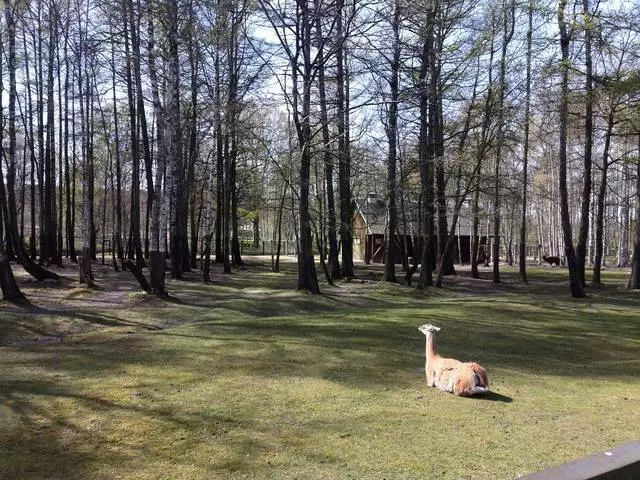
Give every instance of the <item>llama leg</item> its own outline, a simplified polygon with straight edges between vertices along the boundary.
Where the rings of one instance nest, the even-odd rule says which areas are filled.
[[[427,386],[431,387],[435,386],[435,372],[431,369],[427,367],[426,370],[426,374]]]

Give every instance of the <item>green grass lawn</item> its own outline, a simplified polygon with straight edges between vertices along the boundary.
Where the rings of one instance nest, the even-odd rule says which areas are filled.
[[[162,302],[133,293],[128,274],[104,273],[101,292],[41,287],[23,280],[22,286],[36,306],[26,310],[2,304],[0,312],[0,412],[0,479],[204,479],[227,478],[303,479],[509,479],[640,438],[640,294],[623,290],[624,275],[605,271],[605,287],[589,288],[588,299],[570,299],[564,269],[530,269],[531,286],[519,285],[515,271],[505,269],[501,286],[461,275],[449,280],[446,289],[425,291],[375,282],[382,272],[374,267],[360,268],[366,280],[324,287],[321,297],[295,292],[295,267],[290,265],[284,274],[271,274],[265,266],[254,265],[229,277],[217,275],[214,284],[205,285],[197,281],[169,282],[174,301]],[[483,398],[460,398],[425,386],[424,375],[424,337],[416,328],[425,321],[440,326],[439,349],[443,355],[480,362],[488,370],[492,393]]]

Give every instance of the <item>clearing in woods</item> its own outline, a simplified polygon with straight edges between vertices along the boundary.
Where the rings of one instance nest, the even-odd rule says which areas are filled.
[[[446,288],[424,290],[381,283],[382,266],[356,265],[357,280],[332,287],[321,283],[321,297],[296,292],[296,264],[284,263],[282,273],[270,273],[268,258],[251,259],[248,267],[225,276],[215,267],[212,284],[204,285],[196,272],[183,281],[167,281],[172,298],[163,302],[140,292],[131,274],[95,265],[95,273],[102,290],[90,291],[78,285],[75,265],[56,271],[67,278],[63,283],[42,286],[17,269],[18,282],[33,305],[25,309],[0,303],[0,479],[47,479],[378,478],[508,479],[640,438],[640,296],[623,288],[629,272],[605,271],[605,287],[588,288],[588,299],[571,299],[564,268],[530,268],[530,286],[518,283],[516,269],[503,268],[503,284],[493,285],[486,270],[481,280],[473,280],[465,273],[446,279]],[[416,328],[426,322],[440,326],[439,349],[442,355],[481,362],[488,370],[492,393],[482,398],[460,398],[424,386],[424,336]]]

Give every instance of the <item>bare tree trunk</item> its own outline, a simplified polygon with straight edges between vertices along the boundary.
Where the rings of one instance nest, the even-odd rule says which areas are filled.
[[[132,0],[125,0],[124,5],[125,16],[124,25],[124,41],[126,61],[126,76],[129,107],[129,122],[130,126],[132,169],[130,226],[128,252],[128,258],[135,258],[138,268],[144,267],[145,263],[142,248],[140,214],[140,157],[138,135],[138,116],[136,104],[135,80],[134,75],[135,65],[135,51],[130,54],[130,45],[136,44],[133,4]]]
[[[91,187],[93,180],[93,169],[91,139],[92,132],[90,124],[91,112],[91,107],[89,87],[89,78],[88,53],[85,49],[86,30],[81,30],[78,51],[78,89],[80,109],[81,127],[82,155],[83,160],[82,171],[82,236],[83,240],[82,249],[82,255],[79,259],[80,282],[85,283],[90,287],[94,287],[94,277],[92,271],[92,254],[91,250],[92,244],[93,221],[92,214],[93,192]],[[83,58],[85,63],[86,91],[83,91],[84,78],[82,74]]]
[[[439,269],[443,270],[443,275],[451,275],[455,274],[453,262],[453,251],[451,247],[447,248],[449,233],[448,229],[446,189],[444,137],[444,123],[442,106],[441,75],[441,54],[443,47],[443,39],[435,33],[434,45],[436,52],[430,66],[431,92],[433,103],[430,108],[434,110],[430,121],[433,132],[433,141],[435,172],[436,200],[438,220],[438,233],[437,237],[438,247]]]
[[[238,198],[236,176],[238,123],[240,114],[240,103],[238,99],[238,76],[239,48],[238,39],[240,23],[242,14],[234,10],[230,12],[232,22],[227,54],[228,66],[228,86],[227,121],[228,125],[226,149],[226,163],[225,192],[228,202],[224,221],[229,223],[226,232],[227,242],[233,265],[237,267],[243,265],[240,253],[238,226]]]
[[[29,61],[29,55],[25,55],[24,61],[26,81],[27,99],[28,128],[25,127],[25,133],[28,131],[30,157],[30,227],[29,250],[29,255],[32,260],[35,260],[37,254],[36,239],[36,187],[35,177],[36,165],[34,139],[33,123],[33,107],[31,87],[31,83]],[[24,51],[27,51],[26,34],[23,40]]]
[[[24,245],[25,235],[25,221],[26,199],[26,172],[27,164],[28,148],[26,144],[23,150],[22,159],[22,167],[20,175],[20,206],[21,204],[20,213],[20,230],[19,230],[21,241]],[[62,175],[60,177],[62,180]],[[60,191],[62,192],[62,188]]]
[[[595,245],[596,250],[593,271],[593,283],[597,285],[601,285],[601,268],[604,262],[604,255],[605,255],[603,238],[604,232],[604,219],[606,200],[606,195],[608,184],[608,169],[610,165],[609,156],[612,132],[613,131],[615,110],[612,104],[607,120],[605,136],[605,140],[602,158],[602,164],[601,177],[597,202]]]
[[[17,208],[15,197],[16,153],[17,140],[16,127],[16,101],[17,97],[16,80],[16,68],[15,64],[16,54],[16,47],[15,43],[16,37],[14,10],[15,5],[8,0],[5,4],[5,17],[8,35],[7,67],[9,71],[9,83],[8,128],[9,138],[6,192],[8,212],[8,218],[5,218],[5,226],[15,254],[25,270],[38,280],[51,279],[59,279],[58,275],[43,268],[36,264],[26,253],[18,231]]]
[[[254,217],[252,221],[253,239],[253,249],[259,249],[260,247],[261,236],[260,223],[261,217],[259,212],[256,207],[256,212]]]
[[[190,112],[189,119],[189,139],[188,156],[187,179],[187,192],[189,192],[189,204],[188,208],[190,217],[190,221],[191,235],[188,267],[191,269],[196,269],[198,246],[198,233],[199,221],[196,220],[196,198],[197,198],[195,186],[195,165],[197,161],[199,153],[197,137],[198,117],[198,80],[199,54],[196,41],[192,38],[188,43],[188,53],[191,77],[191,95],[189,108]],[[193,13],[193,8],[190,8],[190,22],[194,24]]]
[[[142,142],[142,150],[145,168],[147,193],[147,197],[145,231],[145,240],[144,257],[149,257],[149,239],[150,217],[153,206],[154,198],[154,187],[151,155],[144,101],[141,72],[140,33],[140,21],[142,14],[139,0],[136,0],[135,5],[133,0],[128,0],[129,15],[130,21],[132,58],[133,74],[135,86],[136,112],[139,130]],[[144,261],[137,260],[138,265],[144,265]],[[137,15],[135,10],[137,6]]]
[[[225,263],[223,247],[223,231],[224,205],[224,180],[225,176],[224,169],[224,151],[222,121],[221,79],[220,70],[219,37],[215,37],[218,44],[215,56],[215,104],[216,146],[216,210],[215,233],[215,258],[216,263]]]
[[[230,144],[229,133],[226,131],[224,142],[224,201],[223,203],[222,234],[223,268],[224,273],[231,273],[231,265],[230,261],[231,255],[231,199],[232,193],[230,181],[231,173]]]
[[[44,107],[46,103],[44,99],[43,46],[43,32],[41,15],[44,10],[42,0],[37,0],[37,23],[38,27],[37,32],[37,46],[35,46],[37,60],[35,64],[35,76],[37,124],[38,150],[37,162],[39,163],[39,168],[37,169],[39,200],[38,223],[39,221],[39,265],[44,265],[49,258],[48,246],[49,232],[49,225],[47,217],[49,210],[47,203],[48,196],[45,190],[46,185],[45,174],[47,170],[47,164],[45,146],[44,123]]]
[[[589,231],[590,204],[592,187],[593,115],[593,77],[592,54],[592,20],[589,6],[590,0],[582,0],[583,6],[583,17],[585,41],[585,88],[586,92],[585,103],[585,127],[584,131],[585,139],[583,161],[584,167],[580,227],[576,255],[578,274],[583,285],[586,286],[585,272],[586,254]]]
[[[507,90],[506,66],[507,58],[507,50],[515,29],[515,5],[513,2],[508,8],[505,1],[503,4],[503,30],[502,49],[500,61],[499,84],[497,123],[497,139],[494,175],[494,192],[493,205],[494,209],[493,230],[492,260],[493,262],[493,280],[496,284],[500,282],[500,272],[499,268],[500,258],[500,234],[502,211],[501,213],[502,204],[500,191],[501,187],[501,169],[502,155],[505,137],[504,133],[505,127],[504,113]]]
[[[3,295],[3,299],[15,303],[22,304],[26,302],[26,298],[22,293],[16,282],[12,272],[8,256],[4,248],[4,243],[0,241],[0,286]]]
[[[568,201],[567,180],[567,134],[568,112],[568,98],[569,94],[568,87],[570,37],[568,33],[565,18],[565,12],[567,0],[559,0],[558,9],[558,22],[560,33],[560,43],[562,55],[561,73],[562,72],[560,113],[559,186],[560,194],[562,229],[570,279],[570,288],[572,296],[576,298],[583,298],[585,294],[583,285],[579,275],[573,243]]]
[[[457,150],[457,161],[459,161],[456,178],[456,183],[455,202],[452,222],[447,237],[447,241],[438,259],[436,286],[442,288],[443,277],[446,272],[444,265],[447,257],[453,248],[455,238],[454,236],[461,209],[465,202],[470,191],[477,183],[477,178],[479,174],[483,160],[482,156],[476,156],[476,164],[467,181],[463,192],[462,187],[462,164],[468,136],[471,127],[471,123],[474,105],[475,105],[480,74],[480,65],[478,62],[473,88],[473,90],[463,128]],[[458,250],[460,258],[460,264],[462,264],[460,244],[460,232],[458,232]],[[474,238],[477,238],[477,217],[473,219],[476,229]],[[477,262],[476,264],[476,274],[477,272]]]
[[[70,254],[72,261],[78,261],[76,252],[75,243],[76,207],[76,187],[75,189],[77,174],[77,142],[72,140],[71,172],[70,177],[70,184],[72,185],[70,203],[71,203],[70,220],[71,227],[73,230],[69,244]],[[72,100],[71,101],[71,112],[75,113],[76,109],[75,104],[76,106],[76,83],[72,78],[71,83]],[[76,135],[76,124],[75,115],[72,115],[71,122],[71,134],[73,139],[77,138]],[[80,65],[78,61],[78,75],[80,75]]]
[[[287,188],[285,185],[283,189],[280,203],[278,212],[277,231],[277,247],[275,263],[272,269],[275,272],[279,272],[279,264],[281,251],[282,235],[282,218],[284,209],[284,205],[286,197]]]
[[[45,168],[45,183],[44,187],[45,197],[45,220],[47,224],[46,235],[47,253],[46,262],[50,264],[61,264],[57,258],[57,224],[55,166],[55,128],[54,117],[55,113],[54,88],[55,46],[57,42],[57,28],[52,0],[49,0],[49,20],[48,25],[49,31],[47,64],[47,120],[45,154],[44,162]]]
[[[322,40],[321,22],[319,17],[316,23],[316,34],[319,45],[318,60],[318,82],[320,109],[320,119],[322,127],[323,156],[326,190],[328,225],[328,233],[329,253],[328,260],[330,271],[330,276],[333,280],[340,276],[340,267],[338,253],[337,224],[335,204],[334,184],[333,186],[334,176],[333,161],[330,149],[330,137],[325,82],[325,63]]]
[[[231,150],[230,181],[231,191],[231,253],[234,266],[242,266],[244,263],[241,257],[239,238],[239,225],[238,221],[239,217],[238,212],[238,197],[236,173],[237,155],[237,134],[234,127],[234,133],[231,142],[232,147]]]
[[[620,191],[621,189],[621,203],[618,210],[619,224],[619,234],[618,236],[619,240],[617,266],[620,267],[628,267],[630,262],[629,247],[629,234],[630,228],[629,215],[631,206],[630,205],[630,198],[628,185],[630,176],[629,171],[629,165],[625,162],[622,167],[621,182]]]
[[[206,183],[206,198],[204,228],[204,248],[202,264],[203,276],[203,280],[206,284],[211,281],[210,274],[210,264],[211,248],[213,229],[213,182],[212,173],[210,173]]]
[[[102,224],[101,226],[102,236],[101,244],[102,242],[101,263],[103,265],[105,265],[105,253],[106,234],[107,202],[108,198],[107,191],[108,184],[109,170],[111,166],[112,160],[112,156],[111,152],[109,152],[107,161],[105,162],[104,173],[103,195],[102,204]]]
[[[90,260],[96,260],[97,246],[97,229],[95,225],[95,207],[94,203],[95,195],[95,169],[94,146],[94,110],[95,93],[97,90],[95,70],[95,51],[88,56],[87,70],[85,76],[86,84],[85,88],[86,102],[86,110],[87,142],[86,158],[88,164],[89,180],[88,185],[89,191],[88,195],[91,200],[89,204],[90,247]]]
[[[388,116],[386,128],[386,133],[388,142],[387,179],[388,201],[388,210],[389,220],[386,234],[387,238],[385,266],[384,280],[390,282],[396,282],[395,264],[396,250],[397,216],[397,183],[396,179],[397,161],[397,146],[398,134],[397,130],[398,114],[399,84],[400,56],[401,52],[400,35],[400,20],[401,16],[399,0],[395,0],[392,24],[393,36],[393,50],[391,62],[391,76],[389,80],[390,92],[390,100],[388,108]]]
[[[177,0],[167,0],[168,32],[168,81],[169,87],[167,111],[167,125],[169,133],[168,166],[171,180],[169,196],[170,224],[171,273],[172,277],[181,279],[183,275],[183,257],[181,220],[182,210],[182,191],[181,193],[183,171],[182,158],[182,136],[180,106],[180,71],[178,49],[178,24],[179,16]]]
[[[0,241],[0,288],[2,292],[3,299],[14,303],[25,303],[26,299],[16,282],[12,271],[10,262],[5,247],[4,241]],[[0,211],[0,215],[2,218],[2,223],[6,224],[6,209],[6,196],[4,180],[1,167],[0,169],[0,201],[3,207]],[[11,8],[8,1],[5,8]],[[1,88],[0,86],[0,94],[2,94]],[[0,140],[2,135],[0,132]]]
[[[111,49],[112,91],[114,138],[115,176],[116,188],[114,202],[115,200],[115,220],[113,236],[114,242],[113,251],[114,261],[114,265],[117,265],[117,261],[122,262],[124,258],[122,239],[122,167],[120,151],[119,119],[117,105],[116,73],[115,54],[115,47],[112,43]]]
[[[533,0],[529,0],[528,9],[527,51],[526,68],[526,82],[524,132],[523,159],[523,176],[522,199],[522,204],[520,232],[519,271],[520,278],[524,283],[528,283],[526,267],[527,222],[527,218],[526,214],[528,206],[528,179],[529,143],[531,116],[531,79],[532,47],[533,23]]]
[[[470,258],[471,264],[471,272],[472,278],[479,278],[478,262],[479,263],[478,257],[480,244],[479,229],[479,225],[480,221],[479,216],[479,207],[480,185],[479,178],[482,170],[480,169],[476,178],[472,203],[472,227],[471,250]]]
[[[407,220],[407,213],[405,207],[405,194],[404,189],[400,189],[400,212],[401,212],[404,235],[402,235],[403,247],[402,263],[405,274],[409,272],[410,268],[409,261],[409,246],[413,247],[415,235],[413,228],[410,229]],[[401,180],[401,184],[404,184],[405,173],[403,161],[403,156],[402,154],[398,157],[399,171]],[[415,257],[418,254],[415,251],[411,254]]]
[[[348,125],[345,120],[348,110],[345,106],[347,101],[345,95],[345,69],[344,46],[345,40],[344,36],[343,15],[344,0],[338,0],[336,27],[337,44],[341,46],[336,50],[336,95],[337,117],[339,180],[340,214],[340,231],[342,263],[341,268],[341,276],[348,279],[354,277],[353,264],[353,247],[352,220],[351,175],[350,146],[347,136]]]
[[[64,156],[63,147],[66,133],[63,128],[63,102],[62,97],[63,87],[61,69],[62,71],[62,64],[60,56],[60,45],[56,50],[58,94],[57,92],[58,108],[58,203],[57,236],[56,245],[57,243],[56,264],[62,266],[62,262],[64,246],[63,231],[64,231],[63,216],[64,182]],[[24,237],[21,233],[21,241],[23,242]],[[59,35],[58,42],[63,40]],[[68,22],[64,29],[68,30]],[[24,202],[22,202],[23,208],[24,210]]]
[[[635,235],[631,265],[631,273],[627,287],[636,290],[640,289],[640,161],[638,161],[636,165],[635,204]],[[638,135],[638,151],[640,151],[640,132]]]
[[[294,106],[293,111],[301,154],[299,174],[299,219],[298,290],[306,290],[312,293],[320,293],[314,260],[309,202],[311,154],[311,127],[310,123],[311,103],[312,72],[311,49],[311,31],[314,20],[310,16],[310,10],[308,2],[304,0],[300,6],[300,31],[299,46],[303,61],[302,70],[302,106],[301,115],[298,114],[298,101],[299,97],[297,71],[300,65],[292,65],[293,75],[292,81],[293,87]],[[345,267],[345,259],[343,250],[343,270]],[[344,122],[338,118],[338,125]],[[338,90],[340,90],[340,80],[338,80]],[[337,21],[341,23],[341,16]],[[344,133],[344,124],[341,131]]]
[[[422,208],[423,215],[422,228],[422,243],[421,266],[418,288],[422,289],[433,285],[432,269],[434,261],[432,247],[434,228],[434,159],[435,155],[434,134],[435,107],[437,99],[433,98],[437,91],[437,78],[429,78],[428,75],[434,71],[432,65],[435,61],[435,22],[437,7],[431,6],[427,14],[427,29],[422,51],[419,82],[420,88],[420,125],[419,148]]]
[[[4,241],[0,237],[0,287],[4,300],[16,303],[25,303],[26,299],[15,280],[6,250]],[[15,71],[11,72],[15,67],[15,36],[14,5],[12,0],[6,0],[4,5],[5,9],[5,17],[7,25],[9,47],[8,64],[10,71],[10,80],[14,82],[10,90],[10,107],[12,98],[14,102],[13,110],[15,116]],[[7,202],[7,195],[5,189],[5,182],[2,168],[0,168],[0,201],[3,207],[0,211],[2,218],[1,224],[9,225],[5,213]],[[10,160],[15,158],[15,118],[11,119],[11,107],[9,111],[10,116],[9,129],[10,135],[9,156]],[[3,107],[4,89],[3,82],[0,82],[0,124],[4,125],[4,111]],[[0,36],[0,78],[4,78],[3,61],[5,57],[3,38]],[[3,144],[4,129],[0,129],[0,145]],[[32,196],[31,203],[36,200]],[[14,150],[12,154],[11,150],[12,146]]]
[[[149,11],[148,22],[148,41],[147,45],[149,72],[156,125],[156,139],[157,143],[156,158],[157,163],[154,186],[154,201],[152,206],[150,226],[150,266],[151,270],[150,279],[152,293],[159,297],[166,297],[165,282],[166,252],[166,213],[168,198],[167,186],[171,184],[170,179],[166,177],[166,165],[168,154],[166,132],[165,112],[161,103],[157,77],[154,26],[151,13]],[[164,189],[162,179],[165,178]]]

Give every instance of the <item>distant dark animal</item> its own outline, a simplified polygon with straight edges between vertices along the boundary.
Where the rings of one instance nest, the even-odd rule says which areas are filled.
[[[560,258],[557,256],[547,256],[543,255],[542,258],[544,261],[548,263],[552,266],[555,264],[555,265],[560,266]]]

